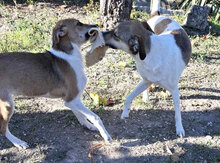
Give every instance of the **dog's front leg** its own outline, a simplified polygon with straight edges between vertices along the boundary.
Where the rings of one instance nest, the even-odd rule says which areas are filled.
[[[134,98],[140,94],[149,87],[151,83],[148,82],[144,80],[142,80],[132,92],[127,96],[124,107],[121,117],[121,119],[123,119],[127,117],[129,117],[130,107],[131,104]]]
[[[70,108],[73,112],[75,111],[80,113],[84,115],[90,122],[94,124],[94,125],[99,131],[102,137],[103,137],[105,141],[110,141],[111,143],[112,139],[110,135],[109,135],[104,126],[99,116],[94,113],[87,108],[83,105],[80,99],[75,99],[69,102],[66,102],[65,105]]]
[[[95,126],[90,122],[88,120],[85,116],[76,110],[72,110],[78,120],[80,124],[85,126],[89,129],[93,131],[97,130],[97,131],[99,130],[95,127],[97,126]]]
[[[181,137],[186,135],[185,134],[185,133],[182,123],[181,113],[180,106],[179,90],[177,86],[175,89],[170,91],[172,95],[174,104],[175,112],[175,120],[176,130],[176,134]]]

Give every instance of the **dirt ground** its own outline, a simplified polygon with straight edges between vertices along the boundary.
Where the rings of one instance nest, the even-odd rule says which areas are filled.
[[[130,117],[125,120],[120,120],[124,101],[129,92],[133,90],[140,80],[140,77],[135,69],[135,65],[130,56],[122,52],[113,50],[109,50],[102,62],[90,68],[85,68],[88,79],[86,90],[83,95],[83,102],[93,111],[100,116],[106,128],[112,137],[114,142],[105,144],[99,133],[91,131],[80,125],[71,111],[63,105],[63,101],[59,99],[15,97],[15,107],[16,111],[11,120],[9,127],[12,133],[29,144],[29,148],[25,150],[20,150],[15,147],[4,137],[0,134],[0,162],[61,162],[65,163],[80,162],[85,163],[95,162],[99,163],[104,162],[110,163],[117,162],[121,163],[150,162],[220,162],[220,64],[219,47],[211,55],[205,56],[203,61],[199,61],[192,59],[182,75],[179,86],[180,87],[182,116],[183,124],[186,134],[185,138],[178,138],[175,134],[175,129],[174,112],[172,100],[169,95],[165,97],[162,94],[163,90],[157,86],[150,93],[150,100],[146,103],[142,102],[141,95],[134,100],[131,110]],[[115,104],[111,106],[95,106],[86,92],[94,92],[106,98],[114,98]],[[104,144],[100,147],[95,149],[91,152],[92,161],[88,156],[89,150],[99,144]],[[127,66],[120,66],[118,62],[125,62]],[[215,41],[213,46],[219,46],[219,41]],[[83,50],[83,56],[86,50]]]

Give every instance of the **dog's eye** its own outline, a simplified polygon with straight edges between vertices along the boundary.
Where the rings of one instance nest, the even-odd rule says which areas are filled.
[[[82,26],[83,24],[82,23],[78,21],[77,26]]]

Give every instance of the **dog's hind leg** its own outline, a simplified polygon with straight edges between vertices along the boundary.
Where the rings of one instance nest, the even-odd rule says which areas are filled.
[[[175,86],[177,87],[169,92],[171,92],[174,104],[175,112],[175,120],[176,130],[176,134],[181,137],[186,135],[185,134],[185,133],[182,123],[181,113],[180,106],[179,90],[177,86]]]
[[[8,124],[12,115],[13,115],[14,110],[13,103],[11,96],[6,92],[8,91],[0,90],[0,130],[2,134],[6,136],[7,139],[13,143],[16,147],[21,148],[26,148],[28,147],[27,143],[19,139],[13,135],[11,133],[8,128]]]
[[[143,102],[145,102],[146,103],[149,99],[149,94],[147,88],[143,93],[142,98]]]
[[[106,141],[112,141],[112,139],[108,132],[106,130],[101,120],[98,115],[97,115],[84,106],[80,100],[81,99],[75,99],[69,102],[66,102],[65,105],[70,108],[73,112],[76,111],[80,113],[86,117],[86,119],[88,119],[99,131],[101,135],[104,139]]]
[[[140,94],[144,91],[149,87],[151,83],[148,82],[144,80],[142,80],[132,92],[127,96],[124,106],[123,113],[122,111],[121,119],[123,119],[127,117],[129,117],[130,107],[131,104],[134,98]]]

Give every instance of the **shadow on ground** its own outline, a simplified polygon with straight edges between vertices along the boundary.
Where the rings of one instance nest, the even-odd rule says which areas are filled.
[[[102,149],[94,152],[94,157],[98,162],[102,161],[109,162],[141,162],[146,161],[153,162],[170,161],[170,157],[166,155],[162,155],[152,154],[152,151],[145,151],[145,148],[149,148],[153,149],[155,145],[159,142],[163,144],[169,141],[174,141],[184,151],[179,156],[180,160],[196,161],[205,159],[212,160],[216,160],[220,159],[220,151],[219,146],[215,147],[204,145],[194,144],[186,140],[189,138],[197,138],[209,136],[214,137],[220,135],[220,108],[214,110],[182,112],[183,123],[186,133],[186,137],[184,141],[180,141],[175,135],[174,112],[173,110],[165,110],[155,109],[131,111],[129,119],[124,121],[120,120],[121,110],[106,110],[98,113],[103,121],[104,125],[114,139],[113,143]],[[10,123],[9,127],[12,133],[25,141],[27,141],[30,147],[29,151],[34,150],[40,146],[47,147],[40,150],[41,154],[45,156],[45,162],[57,162],[61,161],[67,157],[68,159],[63,162],[68,162],[67,160],[75,160],[79,162],[90,162],[87,154],[92,145],[92,141],[96,141],[101,142],[102,140],[98,132],[92,132],[80,125],[70,110],[63,110],[61,111],[55,111],[51,113],[46,113],[38,112],[21,114],[17,113],[14,114]],[[3,160],[7,158],[14,158],[10,161],[15,162],[28,159],[28,157],[32,157],[32,155],[23,154],[18,157],[19,152],[16,148],[12,148],[12,144],[4,137],[0,136],[1,143],[0,146],[0,154]],[[119,158],[109,158],[108,153],[108,149],[111,154],[111,150],[117,153]],[[137,147],[137,153],[141,153],[137,156],[131,156],[129,151]],[[156,148],[154,150],[162,150]],[[115,143],[119,145],[114,146]]]

